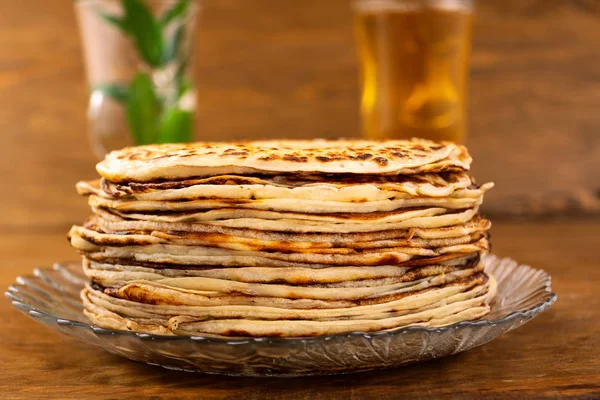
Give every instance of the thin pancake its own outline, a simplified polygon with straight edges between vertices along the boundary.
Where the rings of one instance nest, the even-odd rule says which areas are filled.
[[[135,280],[158,281],[167,278],[178,278],[201,277],[235,281],[247,283],[272,283],[308,286],[337,287],[375,286],[400,282],[413,281],[435,275],[451,273],[465,269],[480,268],[477,264],[477,259],[466,259],[465,264],[449,263],[416,267],[378,266],[370,268],[354,267],[335,267],[319,269],[301,268],[255,268],[257,267],[202,270],[197,271],[163,268],[158,269],[146,267],[100,263],[84,259],[83,264],[85,274],[93,281],[104,287],[118,287]]]
[[[479,205],[483,198],[483,194],[493,186],[487,183],[480,188],[457,191],[454,196],[445,198],[423,197],[415,197],[398,199],[394,198],[375,201],[351,202],[328,201],[321,199],[295,199],[291,198],[267,199],[239,199],[217,198],[181,201],[112,200],[93,195],[89,196],[88,203],[92,208],[102,208],[127,212],[167,211],[171,212],[184,211],[204,211],[205,214],[223,212],[218,209],[223,209],[230,213],[234,210],[247,213],[251,211],[259,212],[276,211],[280,212],[303,213],[311,215],[314,220],[323,217],[319,214],[345,213],[360,213],[391,212],[414,207],[442,207],[450,209],[461,209],[473,207]]]
[[[133,220],[159,222],[182,222],[211,225],[232,228],[261,230],[279,232],[296,232],[307,233],[311,232],[334,233],[362,233],[413,228],[439,228],[462,224],[471,220],[478,212],[477,208],[458,211],[449,211],[443,208],[418,208],[396,213],[392,217],[393,222],[378,223],[377,221],[373,222],[368,218],[354,216],[355,223],[341,223],[305,220],[301,219],[285,218],[274,220],[268,220],[257,218],[240,218],[209,221],[202,221],[202,213],[184,212],[160,214],[154,213],[125,213],[114,210],[110,211],[94,208],[94,212],[104,219],[117,221],[123,218]]]
[[[136,182],[116,183],[104,179],[100,180],[79,182],[76,187],[79,194],[86,195],[92,194],[109,199],[120,199],[150,201],[173,201],[206,199],[210,198],[219,199],[316,199],[341,202],[361,202],[383,200],[393,198],[405,198],[422,196],[442,198],[450,196],[456,191],[472,187],[474,183],[466,172],[458,173],[428,174],[406,176],[399,175],[386,177],[369,175],[347,175],[342,174],[328,175],[300,175],[254,176],[224,175],[198,179],[188,179],[176,181],[141,183]]]
[[[243,229],[182,222],[163,222],[136,220],[127,220],[111,214],[106,214],[109,219],[98,216],[90,217],[86,222],[85,226],[91,229],[97,229],[107,232],[129,232],[141,230],[146,231],[177,232],[187,232],[199,234],[216,234],[244,238],[249,238],[266,241],[274,241],[295,242],[299,247],[301,243],[318,244],[327,244],[327,247],[351,247],[352,243],[418,238],[427,239],[439,239],[456,237],[468,235],[478,232],[484,232],[490,229],[491,225],[490,221],[476,214],[471,220],[462,224],[435,228],[425,228],[415,227],[403,229],[394,229],[376,232],[356,233],[309,233],[287,232],[273,232],[254,229]]]
[[[87,241],[96,245],[122,246],[141,243],[150,244],[169,244],[206,247],[216,247],[234,250],[269,251],[334,254],[347,254],[357,250],[378,249],[401,247],[432,248],[469,243],[481,239],[485,234],[481,232],[474,232],[467,235],[447,238],[433,239],[408,238],[374,241],[338,243],[334,242],[306,242],[271,240],[266,240],[213,233],[207,233],[176,231],[146,231],[104,232],[96,226],[87,223],[85,227],[73,226],[69,235],[76,233]]]
[[[155,280],[167,277],[204,277],[252,283],[285,283],[295,285],[301,285],[357,281],[358,280],[402,277],[408,280],[412,280],[435,274],[446,273],[465,268],[472,268],[479,263],[480,257],[477,253],[435,262],[430,265],[406,266],[375,266],[368,268],[357,266],[339,266],[324,268],[273,268],[257,267],[223,268],[218,267],[208,268],[175,268],[171,265],[133,264],[105,263],[93,261],[84,257],[83,262],[84,271],[87,276],[103,286],[117,286],[132,280]]]
[[[294,140],[241,142],[234,143],[216,142],[152,145],[125,148],[108,154],[104,160],[97,165],[97,171],[105,178],[113,182],[146,182],[161,179],[169,180],[194,177],[236,174],[299,172],[375,174],[409,174],[469,169],[471,159],[465,147],[449,142],[434,142],[418,139],[407,141],[392,141],[380,142],[360,140],[340,140],[336,141],[314,140],[310,141]]]

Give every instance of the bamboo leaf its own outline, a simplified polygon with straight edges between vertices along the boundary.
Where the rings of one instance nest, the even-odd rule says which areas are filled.
[[[154,89],[152,80],[146,73],[138,73],[130,86],[127,104],[127,115],[134,140],[136,144],[144,144],[155,143],[159,138],[159,126],[161,110],[161,106]]]
[[[128,101],[129,93],[129,89],[121,84],[117,83],[109,83],[97,85],[92,88],[92,92],[100,91],[104,95],[112,99],[121,103],[125,103]]]
[[[188,10],[190,1],[188,0],[180,0],[163,14],[159,20],[160,25],[163,27],[167,26],[171,22],[181,16],[185,14]]]
[[[183,76],[177,78],[177,82],[178,98],[180,98],[188,91],[192,89],[192,85],[190,81],[184,77]]]
[[[177,86],[178,99],[182,97],[186,92],[192,88],[192,84],[186,76],[186,72],[188,68],[189,63],[189,59],[185,57],[185,59],[181,61],[177,69],[175,77],[175,81]]]
[[[189,142],[192,140],[193,130],[193,113],[189,111],[185,111],[177,108],[171,108],[173,109],[166,110],[163,116],[161,123],[160,135],[159,136],[158,143],[170,143]]]
[[[125,19],[129,28],[130,32],[134,39],[137,49],[144,60],[151,66],[155,67],[161,65],[163,54],[164,43],[161,28],[150,11],[141,0],[122,0],[125,13]]]
[[[165,52],[162,60],[164,65],[175,60],[178,56],[181,45],[185,31],[184,25],[180,25],[177,29],[172,36],[165,47]]]
[[[103,19],[111,24],[115,26],[120,30],[125,33],[129,33],[130,29],[125,18],[109,14],[99,9],[96,9],[95,12],[97,16]]]

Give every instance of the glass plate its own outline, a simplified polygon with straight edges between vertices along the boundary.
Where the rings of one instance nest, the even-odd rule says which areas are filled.
[[[17,278],[16,283],[10,286],[5,294],[16,308],[32,318],[68,335],[129,359],[176,370],[244,376],[291,376],[348,373],[393,367],[448,356],[486,343],[534,318],[553,304],[557,297],[550,289],[551,277],[544,271],[521,265],[510,259],[491,255],[485,258],[485,269],[494,275],[498,283],[498,292],[490,314],[483,319],[470,322],[461,322],[438,328],[414,326],[376,333],[355,332],[310,338],[235,338],[181,337],[163,336],[105,329],[91,325],[82,313],[79,292],[86,281],[79,263],[56,264],[53,268],[35,268],[34,274]]]

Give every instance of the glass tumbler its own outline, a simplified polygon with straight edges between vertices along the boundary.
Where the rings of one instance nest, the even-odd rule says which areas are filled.
[[[356,0],[353,4],[355,29],[361,74],[361,115],[363,136],[373,139],[397,139],[418,137],[435,140],[446,140],[461,142],[465,141],[467,126],[467,87],[473,16],[473,2],[469,0]]]
[[[192,141],[193,129],[196,93],[192,76],[193,48],[192,42],[195,35],[196,20],[201,6],[197,0],[76,0],[74,4],[78,17],[90,92],[88,114],[90,141],[95,154],[100,157],[109,151],[130,145]]]

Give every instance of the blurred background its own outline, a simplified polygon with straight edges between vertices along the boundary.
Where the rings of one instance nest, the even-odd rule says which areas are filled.
[[[474,173],[480,182],[495,181],[496,187],[485,199],[485,214],[498,218],[505,216],[542,217],[572,215],[592,215],[600,213],[600,54],[600,2],[579,0],[480,0],[476,5],[470,73],[468,146],[474,158]],[[360,137],[358,66],[350,1],[205,0],[194,43],[197,59],[192,71],[197,80],[196,140],[219,140],[270,138]],[[75,194],[74,185],[78,180],[95,177],[94,165],[97,161],[88,143],[86,115],[88,88],[84,72],[83,51],[72,0],[0,1],[0,156],[2,221],[0,228],[5,235],[31,235],[64,234],[73,222],[82,220],[89,212],[85,201]],[[2,255],[28,251],[24,242],[22,248],[3,251]]]

